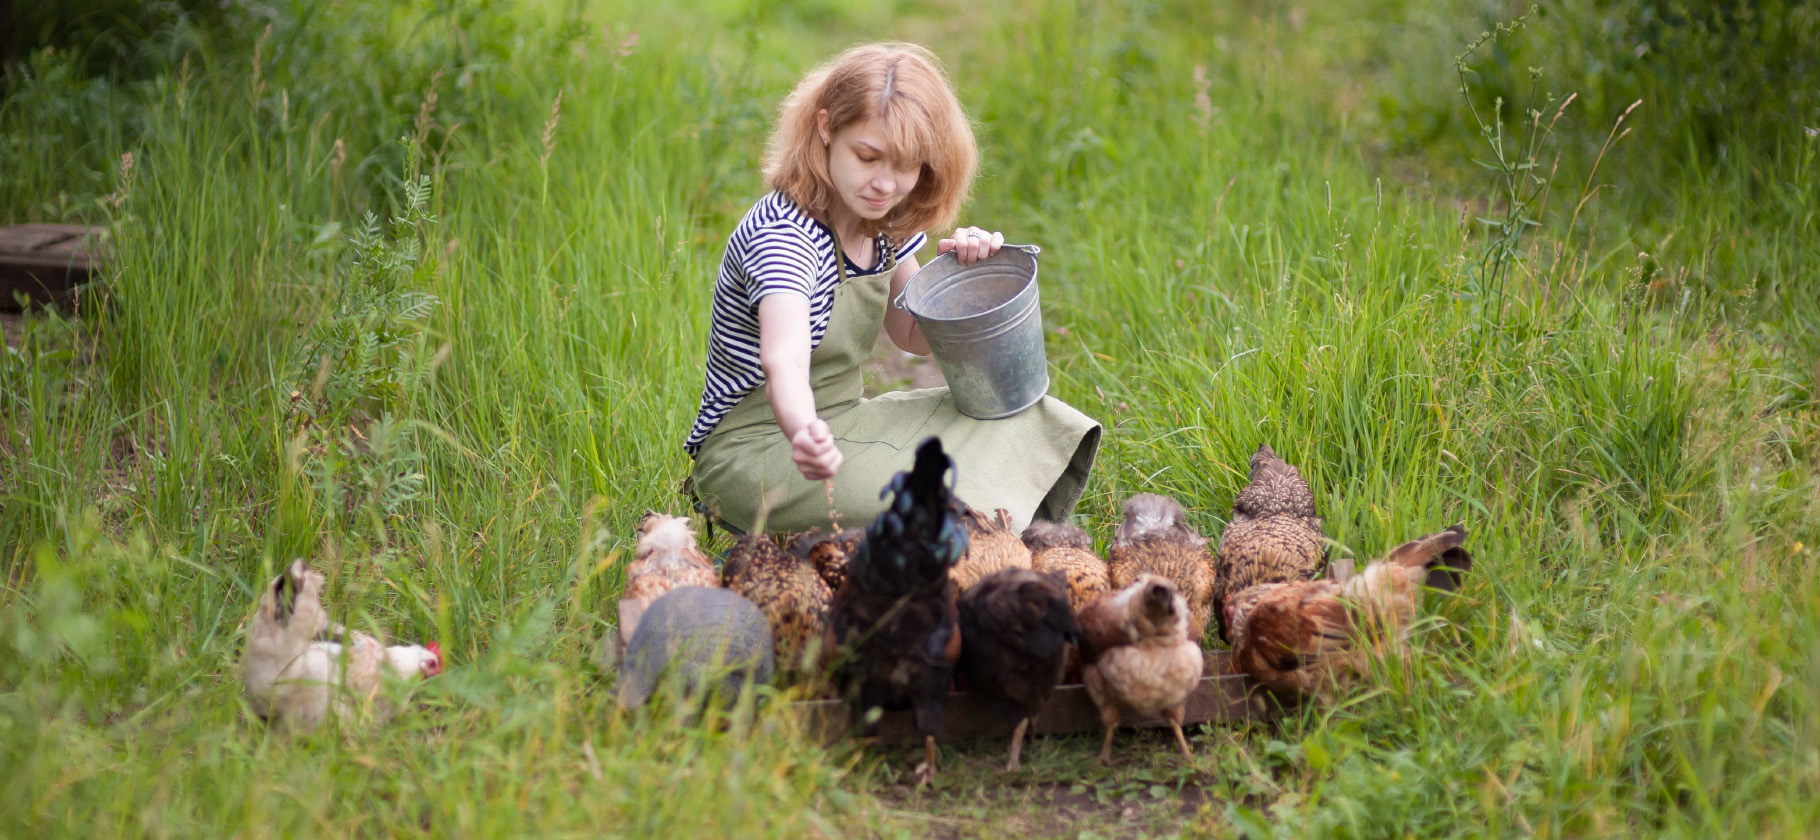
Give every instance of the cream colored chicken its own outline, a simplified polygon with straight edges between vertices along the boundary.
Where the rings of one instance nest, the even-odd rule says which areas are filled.
[[[265,589],[250,627],[241,666],[245,694],[256,715],[278,727],[303,730],[314,729],[326,716],[365,716],[378,723],[390,719],[393,709],[382,691],[386,679],[415,680],[440,674],[442,661],[438,644],[386,646],[370,634],[351,632],[331,622],[320,600],[326,578],[299,559]]]
[[[1147,573],[1125,588],[1099,597],[1079,613],[1083,681],[1106,729],[1099,761],[1110,764],[1112,739],[1119,723],[1129,717],[1160,714],[1169,722],[1185,758],[1192,756],[1181,726],[1185,717],[1187,700],[1203,674],[1205,659],[1197,640],[1190,636],[1190,608],[1172,580]]]
[[[700,549],[690,519],[648,511],[638,522],[633,564],[627,569],[627,582],[619,603],[618,626],[621,646],[629,644],[645,608],[669,591],[682,586],[720,587],[722,583],[710,560]]]

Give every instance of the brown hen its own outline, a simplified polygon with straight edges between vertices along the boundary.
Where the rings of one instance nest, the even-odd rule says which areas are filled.
[[[1188,604],[1189,637],[1197,642],[1203,637],[1212,612],[1215,579],[1213,558],[1203,537],[1185,523],[1183,507],[1173,498],[1155,494],[1136,494],[1125,503],[1123,522],[1117,531],[1111,548],[1108,569],[1111,586],[1116,589],[1129,587],[1144,574],[1158,575],[1172,581]]]
[[[771,628],[779,667],[788,672],[813,673],[819,660],[828,622],[833,592],[809,561],[786,552],[765,535],[754,533],[741,538],[729,551],[724,562],[722,580],[726,588],[743,596],[759,607]]]
[[[815,531],[797,535],[790,540],[787,549],[793,555],[807,560],[832,591],[839,591],[846,578],[849,559],[864,537],[864,530],[857,528],[836,529],[832,534]]]
[[[985,577],[959,599],[957,606],[963,643],[958,668],[973,690],[1001,701],[1016,720],[1006,771],[1019,770],[1022,742],[1030,724],[1062,678],[1069,651],[1079,638],[1079,625],[1059,579],[1030,570],[1005,570]]]
[[[1032,568],[1061,577],[1067,588],[1071,606],[1077,612],[1098,596],[1112,589],[1106,562],[1093,552],[1090,536],[1083,530],[1070,524],[1044,521],[1032,522],[1023,535],[1022,540],[1032,553]]]
[[[1011,529],[1009,513],[1001,508],[994,519],[971,507],[963,507],[963,523],[968,534],[969,548],[958,564],[950,570],[951,579],[955,582],[957,593],[963,593],[982,578],[995,572],[1010,569],[1032,569],[1031,551]]]
[[[670,590],[684,586],[720,587],[720,581],[710,560],[699,548],[689,519],[648,511],[640,519],[636,527],[637,538],[634,549],[634,561],[627,571],[627,582],[619,604],[619,632],[622,645],[629,642],[646,607]]]
[[[1250,481],[1235,498],[1231,521],[1220,538],[1216,563],[1214,603],[1221,605],[1216,617],[1220,639],[1232,644],[1231,627],[1226,618],[1227,601],[1253,586],[1313,580],[1321,576],[1325,565],[1325,540],[1311,489],[1297,468],[1280,459],[1268,445],[1261,445],[1250,461]]]
[[[1181,724],[1185,717],[1187,700],[1202,676],[1205,660],[1197,640],[1190,637],[1189,608],[1173,582],[1166,578],[1145,574],[1127,587],[1098,598],[1079,614],[1084,683],[1106,729],[1099,761],[1110,764],[1112,740],[1118,724],[1127,716],[1162,714],[1169,722],[1185,758],[1192,758]]]
[[[1344,581],[1331,579],[1268,584],[1252,587],[1238,594],[1227,606],[1227,619],[1233,629],[1234,667],[1288,699],[1327,698],[1363,671],[1372,652],[1398,652],[1419,605],[1424,587],[1451,592],[1458,588],[1461,574],[1471,569],[1471,555],[1462,547],[1467,535],[1463,526],[1459,525],[1402,545]]]

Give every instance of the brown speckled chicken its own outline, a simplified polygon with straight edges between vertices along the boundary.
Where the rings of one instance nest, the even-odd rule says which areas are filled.
[[[1457,589],[1461,575],[1471,567],[1471,555],[1462,547],[1467,536],[1461,525],[1403,544],[1344,581],[1330,579],[1266,584],[1249,588],[1232,598],[1225,609],[1233,631],[1234,667],[1271,689],[1294,699],[1328,698],[1363,670],[1372,651],[1398,652],[1419,605],[1424,587],[1450,592]]]
[[[622,645],[628,644],[646,607],[670,590],[683,586],[720,587],[720,581],[710,560],[699,548],[689,519],[648,511],[638,522],[633,564],[628,568],[626,586],[619,605],[619,632]]]
[[[759,607],[771,627],[778,666],[788,672],[812,673],[820,658],[822,644],[827,630],[832,591],[809,562],[781,549],[766,535],[754,533],[741,538],[729,551],[723,565],[722,578],[725,588],[743,596]]]
[[[1091,539],[1084,530],[1069,524],[1044,521],[1032,522],[1021,537],[1032,553],[1032,568],[1060,576],[1066,584],[1072,608],[1077,612],[1098,596],[1110,591],[1112,587],[1106,562],[1092,551]]]
[[[849,559],[864,537],[864,530],[859,528],[836,529],[832,534],[816,531],[800,534],[792,538],[787,547],[790,553],[808,561],[832,591],[838,591],[845,581]]]
[[[1187,699],[1202,677],[1205,659],[1197,640],[1190,636],[1188,605],[1169,578],[1144,574],[1129,586],[1098,598],[1079,614],[1084,683],[1106,729],[1099,761],[1110,764],[1112,739],[1118,724],[1127,716],[1162,714],[1170,723],[1185,758],[1192,756],[1180,725],[1185,717]]]
[[[1207,540],[1186,524],[1182,507],[1175,499],[1155,494],[1137,494],[1125,503],[1123,522],[1117,531],[1111,549],[1108,570],[1112,588],[1121,589],[1130,586],[1143,574],[1152,574],[1167,578],[1173,582],[1189,606],[1189,637],[1198,643],[1204,634],[1212,612],[1215,579],[1213,558],[1206,545]]]
[[[1231,629],[1225,618],[1227,600],[1255,585],[1313,580],[1324,574],[1326,551],[1321,518],[1317,515],[1312,491],[1297,468],[1280,459],[1268,445],[1261,445],[1250,461],[1250,481],[1235,498],[1232,518],[1217,546],[1215,603],[1222,605],[1216,618],[1221,639],[1231,644]]]
[[[969,548],[966,554],[950,572],[958,593],[963,593],[979,580],[992,573],[1008,569],[1030,569],[1032,565],[1031,551],[1011,529],[1008,511],[999,510],[995,519],[969,506],[963,511],[963,521],[968,534]]]

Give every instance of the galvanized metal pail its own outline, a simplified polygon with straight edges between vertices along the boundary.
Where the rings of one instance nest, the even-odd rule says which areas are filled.
[[[918,269],[894,304],[910,311],[916,318],[947,381],[960,412],[976,419],[989,420],[1012,416],[1041,401],[1049,384],[1037,284],[1037,245],[1007,246],[970,266],[962,266],[950,251]]]

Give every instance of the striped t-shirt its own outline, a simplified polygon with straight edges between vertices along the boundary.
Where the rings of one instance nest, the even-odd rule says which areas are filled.
[[[819,346],[826,332],[840,275],[835,259],[839,253],[835,237],[827,227],[803,213],[796,204],[779,192],[767,194],[748,212],[731,235],[718,274],[712,304],[704,389],[698,414],[684,446],[692,456],[727,413],[745,396],[765,382],[760,360],[758,305],[762,297],[779,292],[801,295],[810,302],[811,351]],[[867,271],[847,260],[845,269],[850,277],[875,274],[914,254],[927,240],[920,232],[896,247],[895,258]],[[885,238],[879,237],[877,253],[884,254]]]

